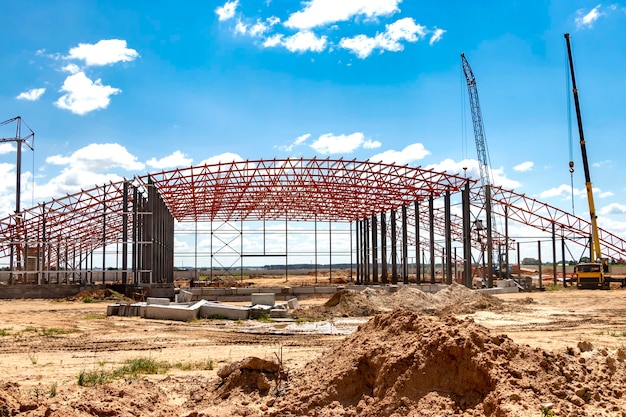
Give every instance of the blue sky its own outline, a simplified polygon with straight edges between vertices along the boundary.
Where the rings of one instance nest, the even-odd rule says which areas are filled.
[[[581,0],[481,1],[343,0],[255,0],[189,2],[43,1],[2,2],[0,65],[0,120],[20,115],[36,133],[35,152],[24,153],[22,207],[124,177],[215,160],[309,157],[373,159],[458,172],[466,165],[469,175],[477,176],[476,150],[459,54],[464,51],[476,75],[494,182],[571,212],[567,103],[568,95],[564,33],[571,32],[591,171],[601,227],[626,237],[626,203],[622,161],[625,151],[626,46],[626,3],[601,3]],[[0,217],[14,210],[15,148],[0,143]],[[573,129],[575,212],[586,219],[587,208],[577,130]],[[3,127],[1,137],[11,136],[11,130]]]

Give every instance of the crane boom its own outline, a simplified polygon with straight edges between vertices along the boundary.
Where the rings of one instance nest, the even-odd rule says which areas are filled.
[[[467,84],[469,96],[472,118],[474,132],[478,158],[479,162],[480,177],[483,188],[487,185],[491,185],[491,178],[488,161],[488,157],[481,111],[475,77],[468,61],[463,52],[461,55],[463,69]]]
[[[593,262],[601,262],[601,255],[599,235],[596,216],[588,161],[586,149],[586,144],[584,136],[580,106],[577,86],[575,77],[570,38],[570,33],[564,35],[566,41],[570,72],[572,81],[572,88],[575,106],[580,142],[585,179],[586,190],[589,208],[590,217],[592,228],[591,254],[590,259]]]

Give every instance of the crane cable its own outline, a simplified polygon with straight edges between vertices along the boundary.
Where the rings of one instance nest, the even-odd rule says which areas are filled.
[[[565,53],[565,65],[566,69],[565,74],[566,81],[567,113],[568,138],[569,150],[569,158],[570,186],[571,192],[572,214],[573,216],[575,214],[574,197],[574,174],[573,147],[572,124],[572,108],[571,101],[572,101],[570,92],[572,90],[570,77],[568,72],[569,70],[567,53]]]

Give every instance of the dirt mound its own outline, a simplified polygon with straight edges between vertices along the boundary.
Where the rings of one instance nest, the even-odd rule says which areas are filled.
[[[344,316],[359,317],[372,316],[379,313],[392,311],[398,309],[403,309],[414,312],[439,315],[452,314],[468,314],[480,310],[492,310],[497,311],[503,309],[502,301],[490,295],[470,289],[458,284],[453,284],[434,294],[424,292],[417,288],[409,287],[402,287],[395,293],[390,292],[386,289],[379,289],[367,288],[361,291],[347,290],[341,290],[334,294],[324,305],[311,307],[296,314],[302,315],[328,317]]]
[[[405,310],[397,310],[373,318],[342,343],[339,348],[311,363],[291,377],[291,385],[283,397],[277,400],[271,412],[272,416],[297,416],[302,415],[325,416],[364,415],[389,416],[436,416],[449,415],[480,416],[520,416],[539,415],[542,404],[551,403],[556,416],[592,415],[600,411],[606,416],[624,416],[620,410],[626,410],[626,400],[623,396],[626,371],[623,351],[612,355],[605,351],[592,355],[575,352],[551,354],[542,350],[518,345],[504,335],[494,335],[470,319],[460,320],[450,316],[442,318],[413,313]]]
[[[88,302],[111,301],[127,301],[132,302],[133,300],[115,291],[108,289],[94,289],[90,290],[84,290],[72,296],[67,297],[62,300],[65,301],[73,301]]]
[[[234,388],[247,393],[256,392],[262,395],[266,395],[272,386],[276,387],[279,383],[279,381],[285,378],[281,365],[277,362],[269,361],[255,357],[249,357],[240,361],[229,364],[218,371],[217,374],[222,380],[217,391],[217,395],[224,400],[229,397]]]

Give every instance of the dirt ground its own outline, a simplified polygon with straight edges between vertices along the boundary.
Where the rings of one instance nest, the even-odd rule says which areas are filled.
[[[0,300],[0,416],[20,415],[35,416],[280,416],[284,415],[339,416],[371,415],[390,416],[424,415],[505,416],[583,416],[626,416],[626,291],[565,290],[486,296],[455,286],[437,296],[410,290],[388,295],[368,290],[362,294],[346,292],[329,299],[301,300],[302,308],[296,312],[297,321],[287,322],[200,320],[188,323],[106,316],[107,301],[98,301],[93,298],[69,300]],[[151,374],[118,373],[116,378],[91,384],[83,376],[112,375],[122,367],[141,358],[167,365]]]

